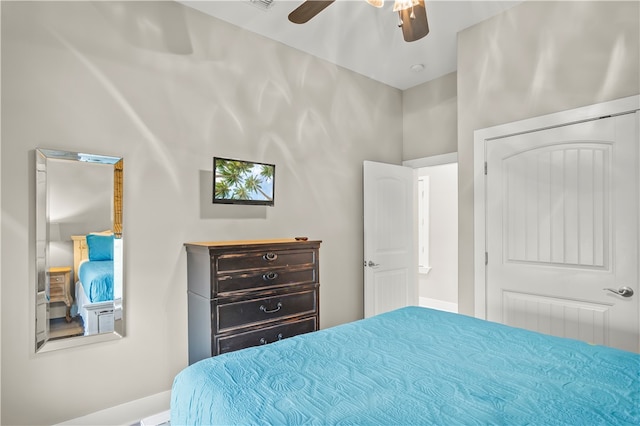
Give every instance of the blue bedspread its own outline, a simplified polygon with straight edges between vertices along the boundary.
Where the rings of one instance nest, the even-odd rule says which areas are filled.
[[[174,380],[171,399],[171,426],[207,424],[245,425],[351,424],[362,425],[409,425],[426,424],[449,425],[493,424],[512,425],[593,425],[640,424],[640,355],[509,327],[460,315],[414,307],[408,307],[367,319],[295,337],[265,346],[255,347],[200,361],[182,371]]]
[[[98,261],[88,261],[81,264],[79,268],[79,279],[82,284],[85,294],[91,303],[113,300],[114,288],[114,268],[112,260],[102,260]]]

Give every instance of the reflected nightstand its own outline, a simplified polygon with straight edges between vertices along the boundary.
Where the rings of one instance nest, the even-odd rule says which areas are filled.
[[[50,279],[50,302],[64,302],[66,306],[66,314],[65,318],[67,322],[71,322],[70,309],[73,302],[73,299],[71,295],[71,267],[52,267],[49,269]]]

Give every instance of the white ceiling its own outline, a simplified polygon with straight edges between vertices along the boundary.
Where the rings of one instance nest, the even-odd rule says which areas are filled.
[[[459,31],[506,10],[522,1],[473,0],[469,1],[447,0],[436,1],[426,0],[425,5],[430,29],[430,33],[422,39],[408,43],[403,40],[401,29],[397,27],[398,15],[392,11],[393,0],[387,0],[383,8],[379,9],[372,7],[363,0],[338,0],[308,22],[301,25],[290,23],[287,18],[288,14],[301,4],[303,0],[275,0],[268,11],[258,7],[247,0],[193,0],[179,2],[230,23],[331,62],[391,86],[404,90],[457,70],[456,38]],[[410,68],[415,64],[424,64],[424,69],[417,73]]]

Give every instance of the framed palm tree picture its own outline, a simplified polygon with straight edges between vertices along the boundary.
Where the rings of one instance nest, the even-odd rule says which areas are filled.
[[[257,205],[274,206],[275,175],[275,165],[257,162],[214,157],[213,162],[213,203]]]

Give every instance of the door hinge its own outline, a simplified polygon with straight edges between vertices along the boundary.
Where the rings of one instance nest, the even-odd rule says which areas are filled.
[[[488,265],[488,252],[485,252],[485,265]]]
[[[486,160],[484,163],[484,174],[487,175],[488,166]]]

